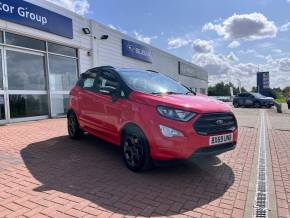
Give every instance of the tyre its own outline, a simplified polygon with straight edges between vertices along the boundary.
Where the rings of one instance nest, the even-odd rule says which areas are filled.
[[[272,108],[272,105],[268,105],[266,106],[268,109]]]
[[[130,126],[130,127],[126,129],[123,135],[122,140],[122,152],[124,161],[127,167],[131,170],[135,172],[139,172],[147,170],[152,168],[152,160],[150,156],[149,145],[147,140],[144,134],[139,128],[134,126]]]
[[[235,108],[238,108],[239,106],[238,102],[234,102],[233,104]]]
[[[290,109],[290,103],[288,103],[288,109]]]
[[[70,138],[74,139],[78,139],[82,136],[83,132],[80,128],[79,125],[77,118],[77,117],[74,112],[70,112],[68,116],[67,123],[68,131]]]
[[[255,102],[254,105],[255,108],[260,108],[261,106],[262,105],[258,102]]]

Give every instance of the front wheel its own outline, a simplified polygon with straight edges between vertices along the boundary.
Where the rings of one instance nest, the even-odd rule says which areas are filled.
[[[67,123],[68,131],[70,138],[75,139],[79,139],[83,133],[84,132],[80,129],[78,121],[76,116],[74,112],[70,112],[72,113],[69,113]]]
[[[132,126],[126,130],[123,136],[122,143],[122,148],[123,158],[126,165],[129,169],[135,172],[138,172],[150,169],[152,166],[152,161],[150,155],[149,149],[149,145],[145,136],[142,131],[138,128],[134,126]]]

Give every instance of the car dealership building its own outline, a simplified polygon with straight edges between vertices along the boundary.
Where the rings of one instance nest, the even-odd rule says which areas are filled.
[[[139,41],[131,37],[92,20],[87,19],[63,8],[57,6],[44,0],[0,0],[0,124],[62,116],[66,113],[68,100],[69,90],[75,83],[80,73],[97,66],[108,65],[120,67],[131,67],[158,71],[166,74],[199,92],[206,93],[208,84],[208,75],[206,71],[195,65],[152,46]]]

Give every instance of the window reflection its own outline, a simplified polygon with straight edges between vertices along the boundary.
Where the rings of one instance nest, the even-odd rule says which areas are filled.
[[[61,45],[49,42],[48,43],[48,51],[52,53],[60,54],[68,56],[77,57],[77,49],[66,46]]]
[[[8,86],[9,90],[46,90],[45,76],[44,63],[44,58],[43,56],[24,53],[9,50],[6,52],[7,62]]]
[[[49,55],[49,60],[50,80],[50,87],[52,91],[69,91],[77,81],[77,60],[70,58],[63,57],[54,55]]]
[[[58,116],[66,114],[68,110],[69,99],[69,95],[59,95],[55,94],[51,96],[52,106],[52,116]]]
[[[5,34],[6,38],[6,43],[9,44],[17,46],[25,47],[33,49],[45,51],[46,49],[46,45],[45,41],[40,41],[42,40],[35,39],[28,37],[15,34],[6,32]]]
[[[0,90],[3,90],[3,77],[2,62],[2,50],[0,50]]]
[[[48,110],[47,95],[9,95],[10,110],[10,114],[11,118],[19,118],[37,116],[48,115]]]
[[[5,118],[5,114],[4,99],[4,95],[0,95],[0,120],[4,120]]]

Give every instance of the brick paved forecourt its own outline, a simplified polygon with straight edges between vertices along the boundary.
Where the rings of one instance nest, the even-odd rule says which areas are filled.
[[[255,162],[258,146],[258,128],[259,112],[253,110],[251,122],[245,121],[244,113],[238,110],[236,112],[240,125],[239,143],[236,149],[213,158],[202,158],[191,160],[179,165],[157,168],[151,171],[138,174],[131,172],[124,166],[119,149],[114,146],[88,135],[78,141],[73,141],[67,136],[66,119],[56,119],[22,123],[0,126],[0,217],[134,217],[138,216],[149,217],[226,217],[247,217],[246,211],[248,210],[250,187],[253,180],[252,176],[256,167]],[[273,164],[273,171],[278,214],[282,217],[289,217],[290,189],[290,153],[289,148],[290,132],[269,129],[269,142]]]
[[[268,122],[269,142],[272,162],[273,176],[277,205],[278,216],[290,218],[290,111],[286,110],[286,107],[284,107],[284,114],[278,114],[271,111],[268,112]]]

